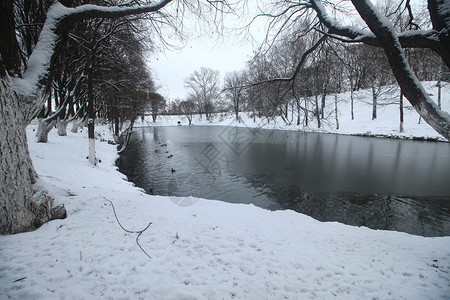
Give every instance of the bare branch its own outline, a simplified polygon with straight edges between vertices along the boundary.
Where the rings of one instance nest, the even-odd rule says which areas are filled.
[[[349,26],[343,26],[336,21],[329,17],[322,3],[318,0],[311,0],[311,7],[316,11],[317,15],[323,25],[324,24],[328,29],[328,33],[331,37],[341,39],[342,41],[355,43],[360,42],[372,46],[381,47],[381,45],[373,33],[369,31],[362,30],[358,28]],[[439,47],[439,33],[435,30],[411,30],[398,34],[398,36],[400,43],[403,48],[429,48],[435,50]]]
[[[255,86],[262,84],[268,84],[276,82],[293,82],[296,78],[301,70],[307,59],[309,55],[313,53],[327,38],[327,37],[328,36],[324,35],[310,48],[304,52],[300,60],[291,76],[287,78],[274,78],[260,81],[246,85],[243,86],[243,88],[247,88]]]

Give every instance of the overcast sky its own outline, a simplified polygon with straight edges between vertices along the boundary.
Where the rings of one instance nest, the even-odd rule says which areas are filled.
[[[253,57],[253,50],[259,46],[265,34],[265,20],[257,21],[251,28],[252,39],[238,34],[236,29],[248,24],[250,20],[250,16],[255,16],[258,4],[265,0],[249,0],[245,5],[244,15],[235,16],[233,15],[227,15],[224,21],[228,30],[226,30],[220,35],[206,25],[198,23],[198,19],[191,21],[188,16],[183,24],[191,31],[195,33],[191,37],[186,39],[185,46],[180,50],[167,50],[153,54],[149,58],[149,64],[157,83],[160,87],[158,92],[171,101],[179,98],[183,100],[188,96],[184,86],[184,80],[191,74],[202,67],[208,67],[220,71],[221,78],[223,79],[226,73],[237,70],[242,70],[245,66],[246,61]],[[248,8],[251,4],[254,8]]]
[[[240,42],[235,38],[210,38],[203,37],[189,41],[185,47],[179,51],[166,51],[150,59],[150,66],[157,79],[157,83],[160,87],[159,91],[162,95],[171,100],[175,100],[177,98],[184,99],[186,95],[184,84],[184,79],[194,72],[202,67],[208,67],[220,71],[222,78],[228,72],[243,69],[247,60],[252,57],[252,47],[250,42]]]

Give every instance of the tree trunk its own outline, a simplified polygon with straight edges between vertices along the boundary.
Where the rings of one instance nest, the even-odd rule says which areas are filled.
[[[353,93],[353,89],[352,87],[350,92],[351,108],[351,120],[354,120],[354,100],[353,96],[355,95],[353,95],[354,91]]]
[[[71,132],[76,133],[77,133],[79,128],[82,126],[83,122],[83,120],[77,121],[78,120],[74,120],[73,123],[72,127]]]
[[[59,136],[67,136],[67,128],[68,122],[65,120],[58,120],[57,125],[57,131]]]
[[[439,46],[432,49],[438,53],[441,57],[446,65],[446,66],[450,68],[450,35],[448,34],[449,26],[449,21],[448,0],[428,0],[427,3],[428,9],[433,27],[433,29],[440,33],[439,36]]]
[[[290,123],[292,123],[294,119],[294,103],[292,100],[291,105],[291,118]]]
[[[372,120],[376,119],[377,117],[377,94],[376,89],[374,85],[374,83],[372,83],[372,94],[373,98],[372,111]]]
[[[88,82],[88,109],[87,107],[88,115],[88,129],[89,149],[89,161],[92,165],[96,166],[95,147],[95,119],[94,100],[93,89],[92,66],[89,67],[87,82]]]
[[[324,89],[321,100],[321,108],[320,112],[321,116],[321,119],[324,119],[324,113],[326,102],[326,89]]]
[[[404,130],[403,126],[404,122],[404,118],[403,103],[403,93],[400,93],[400,104],[399,108],[400,112],[400,132],[403,132]]]
[[[52,206],[52,199],[45,194],[41,193],[35,193],[33,186],[36,176],[28,150],[26,132],[27,118],[20,106],[23,101],[19,101],[18,97],[13,91],[7,79],[1,77],[0,82],[0,172],[1,183],[0,188],[0,234],[11,234],[31,230],[56,217],[61,216],[65,216],[65,210],[62,208],[61,214],[55,215],[56,211]]]
[[[335,108],[335,114],[336,128],[338,131],[339,127],[338,110],[338,95],[336,92],[334,96],[335,102],[334,100]]]
[[[441,78],[443,70],[442,69],[442,65],[441,68],[439,75],[438,76],[437,86],[438,88],[438,106],[440,110],[441,108],[441,93],[442,87]]]
[[[240,122],[239,115],[239,96],[236,96],[235,99],[234,103],[234,107],[236,119],[239,123]],[[240,94],[240,91],[239,92]]]
[[[305,122],[305,126],[308,127],[309,122],[308,117],[308,100],[305,96],[305,114],[304,118]]]
[[[47,119],[38,119],[39,124],[38,125],[38,129],[36,134],[37,138],[37,142],[43,143],[47,143],[48,141],[48,134],[53,128],[55,124],[55,121],[51,121],[50,123]]]
[[[0,44],[0,76],[6,76],[7,71],[11,74],[20,74],[20,55],[19,46],[18,42],[16,38],[16,32],[14,18],[14,0],[2,0],[0,3],[0,36],[2,37],[2,41]]]
[[[317,124],[318,128],[321,128],[320,113],[320,111],[318,99],[318,95],[315,95],[315,113],[317,120]]]

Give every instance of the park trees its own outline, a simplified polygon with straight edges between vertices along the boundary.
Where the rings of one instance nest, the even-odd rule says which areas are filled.
[[[396,30],[393,23],[384,15],[368,0],[351,0],[352,6],[368,27],[344,25],[335,18],[330,16],[329,11],[349,11],[349,7],[340,7],[328,2],[317,0],[306,0],[293,3],[289,1],[277,1],[270,6],[272,10],[259,16],[271,18],[270,24],[271,28],[281,32],[287,28],[292,28],[297,21],[306,15],[310,16],[313,11],[319,23],[311,22],[309,30],[319,31],[324,35],[338,40],[345,43],[361,43],[383,49],[385,55],[396,80],[400,87],[402,92],[421,117],[432,127],[446,139],[450,139],[450,115],[446,112],[441,110],[431,99],[412,70],[405,56],[404,48],[420,48],[431,49],[440,56],[446,67],[450,68],[450,9],[448,9],[448,1],[442,0],[428,0],[428,18],[433,28],[426,30],[418,27],[402,32]],[[409,15],[410,24],[415,21],[411,9],[410,1],[401,1],[398,5],[398,9]]]
[[[135,15],[145,15],[157,33],[161,33],[161,23],[174,27],[185,11],[208,13],[208,9],[213,12],[225,11],[224,1],[215,1],[207,5],[206,9],[198,10],[202,5],[196,1],[185,1],[163,0],[155,2],[139,1],[115,1],[99,2],[105,5],[84,5],[69,7],[57,2],[51,5],[52,1],[41,0],[23,1],[6,0],[0,2],[0,32],[2,39],[0,46],[0,175],[2,183],[0,189],[0,233],[4,234],[21,232],[32,229],[51,219],[65,214],[64,209],[54,209],[51,199],[47,196],[36,199],[40,193],[35,193],[33,185],[36,177],[28,150],[25,128],[37,114],[45,100],[43,88],[57,44],[63,42],[61,38],[67,30],[80,21],[97,18],[104,19],[115,19]],[[38,12],[42,12],[41,22],[29,24],[21,24],[20,19],[16,17],[17,8],[16,4],[32,3]],[[35,26],[37,34],[23,37],[17,34],[16,27]],[[180,12],[172,17],[162,10],[172,2],[178,2]],[[93,91],[89,86],[88,79],[88,99]],[[76,2],[64,1],[65,4],[78,5]],[[29,41],[29,52],[23,50]],[[94,108],[88,106],[88,112]],[[88,72],[93,69],[88,67]]]

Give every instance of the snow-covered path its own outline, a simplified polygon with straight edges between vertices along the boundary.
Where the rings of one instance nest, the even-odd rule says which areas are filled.
[[[169,198],[145,195],[125,180],[125,176],[117,172],[114,163],[116,156],[114,147],[104,142],[97,142],[97,153],[102,162],[95,168],[90,166],[86,158],[87,146],[87,132],[60,137],[52,130],[48,144],[35,144],[33,126],[29,126],[28,133],[31,154],[42,185],[51,191],[59,201],[65,204],[69,215],[67,219],[52,221],[33,232],[0,237],[0,298],[27,299],[327,299],[448,299],[450,294],[450,237],[426,238],[395,232],[377,231],[334,223],[321,223],[307,216],[291,211],[267,211],[251,205],[233,204],[201,199],[191,207],[177,207]],[[109,200],[113,202],[119,219],[124,228],[137,232],[152,223],[139,237],[139,243],[151,258],[147,257],[135,241],[139,233],[127,233],[120,228]],[[98,128],[104,137],[109,137],[105,128]]]

